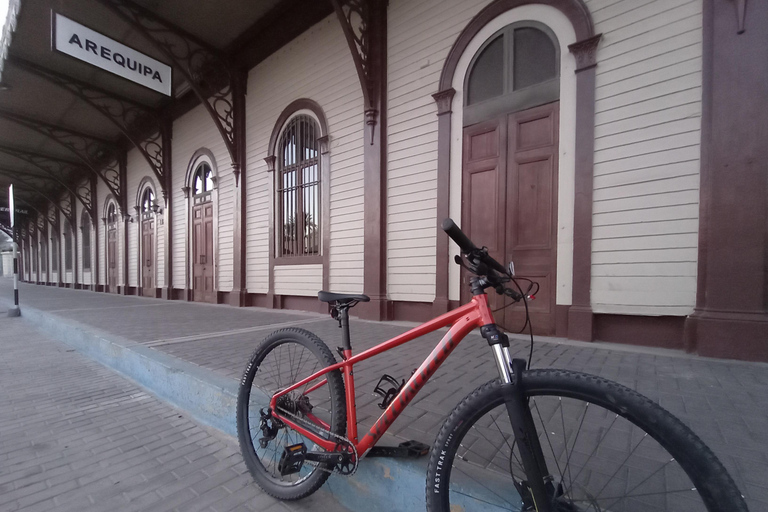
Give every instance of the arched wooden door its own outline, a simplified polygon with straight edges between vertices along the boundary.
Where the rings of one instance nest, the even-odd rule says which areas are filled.
[[[106,242],[107,262],[106,277],[107,291],[115,294],[118,290],[118,243],[117,214],[115,205],[113,203],[108,206],[107,221],[107,238]]]
[[[193,202],[191,214],[192,218],[192,292],[194,301],[216,303],[215,274],[216,270],[214,248],[214,214],[213,191],[215,184],[212,169],[207,163],[203,162],[196,169],[192,182]]]
[[[142,194],[140,207],[141,215],[141,279],[142,295],[152,297],[156,296],[155,246],[155,198],[153,190],[147,187]]]
[[[474,242],[486,246],[493,257],[502,263],[514,262],[517,276],[535,281],[540,285],[529,308],[534,331],[538,334],[553,334],[555,330],[559,105],[558,53],[551,33],[539,24],[524,23],[508,26],[490,38],[477,53],[467,78],[462,155],[462,226]],[[495,314],[496,322],[509,331],[517,332],[525,325],[525,309],[521,306],[511,306]],[[494,309],[505,306],[504,299],[492,293],[491,301]],[[462,300],[468,299],[467,276],[463,274]]]

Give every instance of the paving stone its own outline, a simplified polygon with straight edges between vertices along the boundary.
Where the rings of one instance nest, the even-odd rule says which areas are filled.
[[[3,348],[3,357],[0,361],[0,418],[13,428],[0,428],[0,510],[30,512],[158,511],[175,509],[186,502],[196,510],[203,510],[232,496],[231,489],[236,489],[239,495],[226,503],[228,510],[249,510],[247,503],[252,498],[267,497],[271,506],[275,502],[261,491],[249,476],[232,468],[243,465],[236,442],[216,431],[197,425],[182,412],[166,404],[109,370],[41,334],[23,320],[0,317],[0,344]],[[320,510],[343,510],[332,497],[320,490],[315,498]],[[183,473],[178,479],[173,472]]]

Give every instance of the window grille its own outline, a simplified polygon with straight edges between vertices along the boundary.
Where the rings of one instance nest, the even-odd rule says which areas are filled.
[[[290,120],[281,137],[277,148],[278,160],[277,185],[278,257],[289,257],[312,256],[320,254],[320,184],[319,147],[318,143],[319,129],[313,118],[305,115],[299,115]]]

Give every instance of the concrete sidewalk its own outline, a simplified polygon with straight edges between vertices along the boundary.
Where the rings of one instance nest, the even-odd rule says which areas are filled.
[[[79,511],[266,511],[343,510],[328,492],[319,492],[302,502],[282,503],[263,493],[253,482],[242,461],[236,441],[213,428],[200,426],[185,413],[154,397],[133,383],[57,341],[52,340],[26,322],[1,316],[0,321],[0,346],[3,350],[0,365],[0,489],[0,510],[10,512]]]
[[[86,354],[121,371],[160,396],[187,410],[196,418],[230,434],[234,432],[233,404],[238,381],[253,349],[268,333],[282,326],[296,325],[316,333],[334,350],[340,343],[340,331],[334,320],[317,314],[175,302],[28,285],[20,289],[22,315]],[[768,509],[768,364],[707,359],[667,350],[550,339],[537,340],[532,366],[549,366],[589,372],[620,382],[649,396],[688,424],[714,451],[730,471],[753,511]],[[415,439],[431,445],[442,420],[459,401],[473,389],[496,375],[486,343],[475,334],[468,336],[388,431],[401,440]],[[428,354],[442,334],[435,333],[360,364],[355,370],[360,429],[365,432],[380,415],[372,389],[383,373],[404,379]],[[411,498],[400,507],[423,507],[425,461],[410,466],[372,460],[361,463],[361,470],[352,480],[333,476],[328,487],[348,508],[360,509],[373,488],[381,483],[382,475],[410,475],[398,484],[397,492]],[[358,352],[406,331],[411,325],[353,320],[351,325],[353,349]],[[516,357],[528,357],[528,341],[515,339],[511,349]],[[10,283],[0,279],[0,297],[10,297]],[[158,366],[148,371],[148,360]]]

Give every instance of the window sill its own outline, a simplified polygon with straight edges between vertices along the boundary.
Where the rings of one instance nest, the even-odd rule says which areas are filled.
[[[307,256],[285,257],[276,257],[273,261],[275,266],[295,265],[323,264],[323,257],[318,255],[319,256]]]

